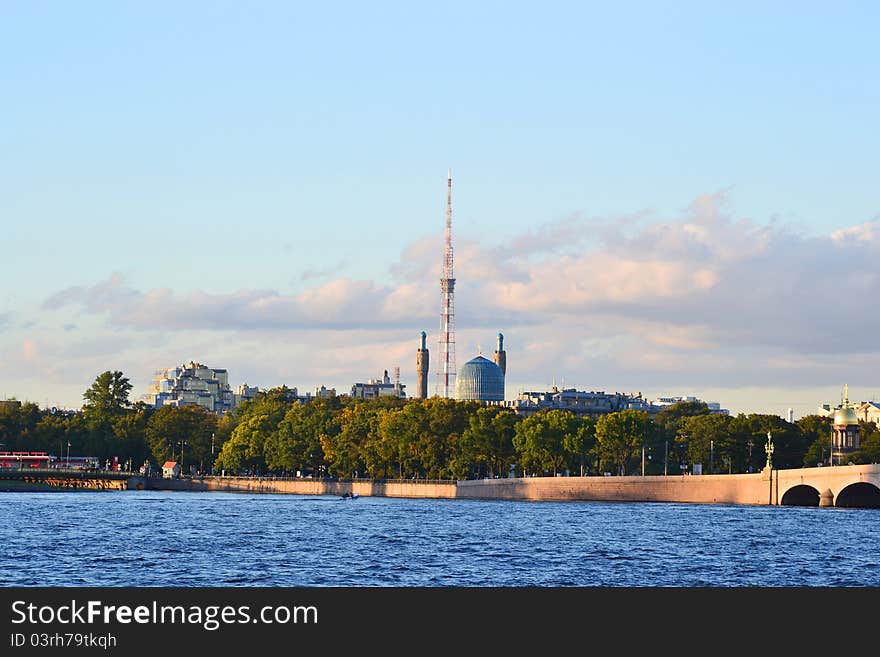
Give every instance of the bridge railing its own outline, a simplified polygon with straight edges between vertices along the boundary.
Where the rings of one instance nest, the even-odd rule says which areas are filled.
[[[0,473],[17,473],[33,475],[60,475],[69,476],[73,475],[86,476],[116,477],[121,478],[125,477],[140,476],[136,473],[124,471],[118,471],[102,469],[66,468],[33,468],[12,466],[14,467],[0,467]]]

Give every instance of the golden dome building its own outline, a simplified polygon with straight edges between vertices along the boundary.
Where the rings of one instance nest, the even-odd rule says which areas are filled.
[[[845,459],[852,453],[859,449],[860,428],[858,418],[854,409],[850,406],[848,396],[848,386],[846,386],[843,405],[834,413],[832,432],[832,446],[831,465],[845,463]]]

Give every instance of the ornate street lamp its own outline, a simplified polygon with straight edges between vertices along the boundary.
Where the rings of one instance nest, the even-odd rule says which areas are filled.
[[[771,431],[767,431],[767,442],[765,445],[765,451],[767,455],[766,468],[772,468],[772,455],[774,451],[774,446],[772,442]]]

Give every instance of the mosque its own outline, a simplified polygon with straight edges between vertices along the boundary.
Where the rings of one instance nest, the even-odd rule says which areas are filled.
[[[497,348],[494,354],[494,363],[480,355],[466,362],[457,375],[455,392],[456,400],[473,400],[485,402],[503,402],[505,397],[506,353],[503,348],[503,334],[499,333],[498,338]]]
[[[455,398],[462,401],[503,402],[505,397],[506,353],[503,342],[505,337],[500,332],[497,337],[497,347],[491,361],[481,355],[475,357],[465,363],[457,374],[455,384]],[[418,393],[421,398],[427,398],[428,352],[425,343],[425,333],[422,331],[420,346],[417,352],[417,361]]]

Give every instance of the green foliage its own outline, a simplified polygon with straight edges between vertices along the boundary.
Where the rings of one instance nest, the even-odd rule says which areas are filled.
[[[880,431],[874,423],[860,421],[860,448],[857,452],[853,454],[851,460],[855,463],[863,464],[874,463],[880,463]]]
[[[146,422],[145,433],[151,452],[158,466],[168,460],[180,461],[182,472],[189,473],[191,464],[201,471],[205,471],[205,463],[210,470],[211,436],[217,429],[217,416],[199,406],[187,406],[177,407],[167,406],[156,410]]]
[[[673,438],[676,436],[686,420],[691,417],[707,415],[711,414],[707,404],[703,402],[693,402],[683,401],[671,405],[659,411],[654,418],[654,424],[668,432],[669,436]]]
[[[705,402],[689,402],[685,401],[673,404],[658,412],[653,421],[654,428],[653,435],[653,453],[657,455],[662,453],[666,463],[662,468],[658,458],[655,464],[656,472],[661,472],[665,469],[670,474],[680,474],[682,466],[688,464],[687,441],[683,434],[686,421],[691,417],[706,416],[712,414]]]
[[[803,467],[815,467],[820,464],[827,465],[829,461],[833,419],[830,417],[818,415],[806,415],[795,422],[809,446],[804,454],[802,462]]]
[[[738,454],[736,447],[738,443],[732,431],[733,418],[726,415],[699,415],[685,418],[679,435],[682,440],[686,441],[686,447],[687,459],[690,464],[700,463],[703,467],[703,474],[718,472],[718,463],[725,463],[725,459],[736,459]],[[726,466],[723,471],[728,471]]]
[[[597,444],[596,448],[601,461],[612,465],[617,473],[625,475],[629,465],[641,451],[643,446],[651,439],[651,427],[648,413],[644,411],[625,410],[600,417],[596,423],[595,432]]]
[[[275,430],[277,425],[273,423],[270,414],[249,414],[237,424],[229,440],[225,442],[216,460],[215,466],[218,471],[224,471],[228,474],[243,474],[245,471],[251,473],[265,470],[264,447],[266,442]]]
[[[84,401],[83,410],[88,418],[97,422],[108,421],[114,417],[120,415],[130,404],[128,396],[132,388],[130,381],[121,371],[108,371],[99,374],[92,386],[83,394]]]
[[[575,418],[575,422],[572,426],[572,430],[563,436],[563,448],[566,455],[566,463],[571,472],[579,471],[582,476],[590,471],[588,464],[590,456],[595,450],[596,445],[595,430],[595,421],[589,417]]]
[[[339,412],[337,420],[340,431],[322,436],[321,441],[321,448],[328,466],[328,470],[334,477],[353,478],[365,472],[364,451],[376,428],[377,420],[381,407],[370,400],[364,403],[347,405]]]
[[[774,468],[802,468],[804,456],[811,443],[797,424],[788,422],[777,415],[765,414],[739,414],[735,419],[732,428],[737,441],[738,449],[747,449],[748,442],[752,442],[752,469],[761,469],[766,463],[766,452],[767,432],[771,433],[774,450],[772,458]]]
[[[450,445],[464,433],[469,425],[469,417],[483,406],[479,402],[469,401],[458,401],[436,397],[418,402],[424,407],[427,425],[423,427],[418,448],[420,457],[421,473],[428,478],[446,478],[451,476],[449,465],[451,457]]]
[[[110,451],[124,459],[135,469],[151,458],[152,454],[146,438],[147,424],[154,410],[140,406],[132,411],[117,417],[112,421],[113,439],[110,446]]]
[[[520,465],[524,472],[542,474],[557,474],[575,459],[581,465],[585,463],[586,454],[590,446],[590,426],[577,419],[572,412],[554,409],[540,412],[524,419],[515,426],[513,445],[517,452]]]
[[[266,467],[264,452],[266,443],[274,433],[287,412],[295,403],[286,389],[278,388],[259,395],[255,398],[241,404],[235,411],[234,426],[226,439],[222,440],[222,445],[215,461],[215,471],[236,474],[247,471],[251,472],[264,471]],[[224,432],[229,430],[231,422],[227,421],[223,425]]]
[[[296,403],[287,412],[275,431],[267,437],[264,453],[267,468],[274,471],[291,472],[307,470],[316,475],[322,474],[324,467],[324,456],[322,446],[322,439],[327,440],[339,433],[337,414],[340,404],[336,398],[318,399],[306,404]]]
[[[749,414],[732,417],[710,413],[704,403],[681,402],[659,412],[652,422],[646,412],[628,410],[601,416],[596,420],[560,410],[544,411],[524,419],[508,408],[434,397],[426,400],[328,398],[301,404],[285,386],[265,391],[220,418],[195,406],[154,409],[141,403],[128,404],[129,382],[120,372],[103,372],[83,395],[87,402],[83,414],[53,414],[30,402],[0,407],[0,441],[5,449],[46,451],[63,455],[69,442],[71,455],[98,456],[102,461],[113,456],[137,466],[150,457],[158,465],[167,460],[179,460],[183,448],[185,472],[193,465],[202,472],[210,472],[213,434],[216,471],[229,474],[274,472],[343,477],[458,479],[507,476],[515,464],[520,474],[589,474],[606,470],[618,474],[639,471],[643,448],[646,474],[662,474],[667,451],[670,474],[677,474],[679,462],[704,463],[704,472],[746,472],[764,467],[766,434],[770,430],[775,447],[773,466],[781,468],[812,466],[827,458],[830,419],[810,415],[791,425],[776,415]],[[861,449],[851,457],[856,463],[880,461],[880,435],[873,424],[862,423]]]
[[[490,477],[506,475],[515,456],[513,441],[518,418],[512,410],[494,406],[481,406],[469,415],[467,428],[461,436],[460,446],[468,455],[466,460],[473,469],[473,475],[479,477],[486,475]]]

